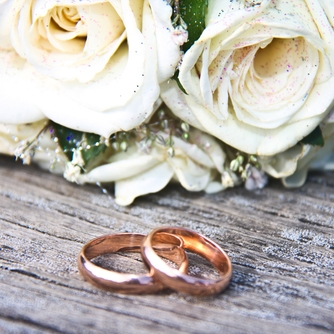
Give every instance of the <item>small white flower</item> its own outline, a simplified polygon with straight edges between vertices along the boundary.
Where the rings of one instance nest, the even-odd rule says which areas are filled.
[[[73,153],[72,159],[71,162],[73,165],[77,165],[81,167],[82,169],[85,164],[84,160],[83,159],[82,154],[80,149],[75,149]]]
[[[224,188],[234,187],[234,181],[233,183],[232,173],[228,171],[224,171],[221,178],[222,180],[222,184]]]
[[[81,169],[78,165],[74,165],[72,162],[68,162],[65,167],[65,171],[64,171],[63,175],[65,179],[71,182],[79,183],[79,177],[81,173]]]
[[[188,31],[181,26],[183,25],[178,25],[174,30],[172,34],[172,38],[175,44],[179,45],[180,46],[187,42],[188,40]]]
[[[246,189],[250,190],[261,189],[266,185],[268,181],[268,177],[265,172],[262,171],[252,166],[249,166],[249,175],[245,182],[245,185]]]
[[[83,161],[81,150],[78,148],[73,151],[72,161],[66,163],[65,169],[63,175],[65,179],[71,182],[80,183],[79,181],[80,175],[81,173],[84,168],[85,164],[84,159]]]
[[[25,161],[23,162],[28,164],[30,163],[31,155],[33,155],[33,151],[34,145],[29,148],[29,144],[34,141],[45,126],[45,121],[34,122],[36,123],[18,125],[4,124],[0,124],[0,153],[2,153],[16,156],[17,158],[21,158]]]

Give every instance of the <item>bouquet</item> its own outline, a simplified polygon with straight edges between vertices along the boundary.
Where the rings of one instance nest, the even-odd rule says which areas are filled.
[[[0,6],[0,153],[12,155],[26,163],[34,162],[53,172],[60,173],[69,181],[79,183],[114,183],[116,203],[127,206],[138,196],[159,191],[172,180],[180,182],[188,191],[205,191],[211,193],[242,184],[248,189],[263,188],[269,176],[281,179],[286,187],[302,186],[310,168],[334,169],[334,4],[332,0],[229,0],[60,0],[1,0]]]

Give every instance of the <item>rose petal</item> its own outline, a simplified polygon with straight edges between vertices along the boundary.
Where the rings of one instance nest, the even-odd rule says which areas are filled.
[[[305,182],[307,177],[308,169],[309,168],[305,167],[304,168],[297,171],[292,175],[286,178],[284,178],[283,177],[282,182],[285,187],[290,188],[301,187]]]
[[[276,178],[280,178],[290,176],[296,171],[298,162],[304,155],[308,153],[309,149],[306,145],[295,145],[295,146],[283,152],[271,157],[259,157],[259,162],[263,171],[272,176]]]
[[[190,133],[190,137],[191,139],[197,146],[202,148],[210,157],[211,158],[215,168],[221,173],[223,173],[226,156],[225,152],[223,151],[221,147],[214,138],[208,135],[197,130],[192,130]],[[198,160],[194,159],[196,161],[200,161],[202,160]]]
[[[153,193],[157,192],[164,188],[170,181],[174,173],[172,168],[165,162],[163,162],[154,167],[147,171],[133,177],[115,182],[115,199],[117,204],[122,205],[128,205],[132,203],[136,197],[146,194]]]
[[[321,5],[321,6],[326,14],[327,18],[332,25],[333,27],[334,25],[334,0],[321,0],[319,1]],[[332,36],[333,32],[328,26],[326,23],[326,26],[325,31],[327,30],[329,35],[327,36]],[[333,44],[333,39],[329,37],[329,43]]]
[[[39,99],[42,90],[43,80],[39,74],[26,64],[25,61],[12,51],[0,51],[0,123],[9,124],[14,124],[31,123],[45,118],[45,116],[37,106],[35,102]]]
[[[204,190],[207,186],[210,180],[210,175],[211,177],[210,171],[206,168],[201,167],[200,165],[195,163],[190,159],[184,159],[176,157],[173,157],[169,162],[172,167],[177,178],[183,187],[189,191],[199,191]]]
[[[15,20],[16,12],[15,1],[8,0],[4,0],[0,1],[0,49],[12,50],[12,45],[10,37],[10,33],[13,21]]]
[[[80,183],[84,183],[87,182],[91,183],[102,182],[111,182],[129,178],[142,173],[150,169],[159,163],[157,159],[152,156],[148,155],[144,155],[140,156],[136,154],[136,155],[129,158],[123,156],[123,160],[117,160],[112,162],[95,168],[89,173],[80,175],[79,180]]]
[[[181,56],[180,50],[178,45],[174,43],[173,38],[173,27],[171,21],[172,8],[167,1],[158,1],[152,0],[150,4],[154,20],[156,41],[157,41],[157,50],[158,72],[158,81],[162,82],[172,77],[175,71],[176,66],[180,60]]]
[[[224,190],[224,188],[221,182],[213,181],[214,182],[209,182],[205,189],[204,190],[206,193],[211,194],[219,192],[223,190]]]
[[[176,149],[182,150],[182,154],[186,155],[187,156],[191,159],[208,168],[214,168],[214,165],[209,155],[207,154],[197,146],[198,145],[188,143],[181,139],[176,137],[173,137],[173,147]],[[168,136],[165,137],[168,138]]]

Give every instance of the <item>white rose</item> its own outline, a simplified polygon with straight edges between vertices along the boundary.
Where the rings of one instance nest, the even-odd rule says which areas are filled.
[[[79,182],[77,183],[115,182],[115,196],[116,202],[120,205],[126,205],[131,204],[136,197],[146,194],[158,192],[168,184],[173,178],[179,181],[183,187],[190,191],[199,191],[204,190],[211,193],[222,190],[224,186],[219,182],[215,181],[218,172],[223,173],[225,159],[225,155],[215,139],[197,130],[190,131],[190,140],[192,144],[184,141],[177,137],[172,136],[173,145],[172,153],[169,147],[153,142],[147,143],[142,147],[131,146],[127,152],[118,153],[110,158],[107,164],[95,168],[88,173],[77,175],[74,168],[69,176],[69,180]],[[163,132],[156,134],[165,140],[169,139],[169,135]],[[76,175],[76,179],[72,178]]]
[[[31,122],[46,118],[71,128],[87,132],[97,133],[106,137],[119,130],[129,130],[145,121],[153,111],[160,92],[159,83],[172,75],[180,56],[179,47],[173,41],[173,29],[170,18],[172,10],[166,1],[128,0],[47,0],[7,0],[0,2],[0,123],[15,124]]]
[[[173,80],[164,83],[162,96],[167,105],[175,114],[194,126],[215,136],[230,145],[246,153],[271,156],[284,151],[293,146],[315,128],[327,114],[333,104],[334,94],[334,30],[334,1],[317,0],[313,1],[307,0],[285,1],[278,0],[248,1],[229,1],[211,0],[209,5],[206,21],[206,27],[201,36],[185,54],[179,70],[179,79],[187,94],[182,93]]]

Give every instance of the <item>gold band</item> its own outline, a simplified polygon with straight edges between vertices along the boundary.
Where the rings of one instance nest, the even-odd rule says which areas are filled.
[[[194,295],[202,296],[211,295],[221,292],[228,284],[232,275],[232,266],[229,258],[225,252],[215,243],[209,239],[195,232],[188,229],[176,227],[163,227],[154,230],[145,237],[142,246],[142,257],[153,273],[153,277],[160,281],[165,285],[177,291]],[[184,248],[201,256],[210,262],[218,271],[221,277],[218,279],[206,279],[193,277],[185,274],[176,269],[172,268],[158,256],[152,247],[152,241],[161,233],[168,233],[180,237],[183,241]]]
[[[101,268],[90,261],[92,259],[103,254],[119,252],[140,252],[140,248],[145,236],[141,234],[121,233],[119,234],[112,234],[99,237],[88,242],[82,249],[78,257],[78,267],[80,272],[85,279],[97,286],[104,289],[123,293],[142,294],[154,293],[163,289],[165,286],[152,277],[153,271],[146,275],[125,274]],[[162,256],[170,260],[178,265],[181,273],[186,273],[188,268],[188,260],[183,248],[183,240],[177,236],[166,233],[156,233],[153,239],[150,239],[156,252]]]

